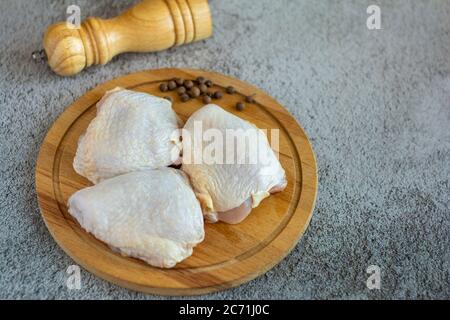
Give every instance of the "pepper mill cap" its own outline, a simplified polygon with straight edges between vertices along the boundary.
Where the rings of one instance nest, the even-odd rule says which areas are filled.
[[[80,35],[80,33],[76,26],[67,22],[62,22],[51,25],[45,34],[43,42],[44,48],[48,58],[49,65],[53,71],[62,76],[68,76],[76,74],[85,68],[86,64],[86,57],[84,45]]]

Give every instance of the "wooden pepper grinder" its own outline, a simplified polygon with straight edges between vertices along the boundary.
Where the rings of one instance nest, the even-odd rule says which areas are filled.
[[[212,35],[212,21],[209,6],[207,0],[144,0],[118,17],[106,20],[94,17],[87,18],[78,29],[66,22],[57,23],[49,27],[44,37],[43,44],[51,69],[58,74],[64,76],[74,75],[93,64],[105,64],[118,54],[126,52],[148,52],[157,51],[207,38]]]

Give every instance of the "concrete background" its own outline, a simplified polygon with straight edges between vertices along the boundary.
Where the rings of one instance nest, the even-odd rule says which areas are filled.
[[[317,156],[319,172],[319,190],[315,212],[307,233],[288,257],[265,275],[238,288],[198,298],[270,298],[295,299],[450,298],[450,210],[449,205],[450,129],[450,1],[312,1],[232,0],[211,2],[215,27],[214,37],[209,40],[155,54],[125,54],[104,67],[94,67],[73,78],[59,78],[44,65],[34,64],[30,59],[31,52],[40,47],[43,32],[50,23],[65,19],[65,9],[70,4],[79,4],[84,18],[88,15],[107,17],[117,14],[134,2],[109,0],[25,1],[0,1],[0,173],[0,298],[118,298],[159,299],[164,297],[137,294],[108,283],[82,270],[82,290],[69,292],[65,286],[66,268],[74,262],[55,244],[39,214],[34,185],[34,170],[39,147],[48,129],[65,108],[91,88],[115,77],[143,69],[167,67],[188,67],[214,70],[243,79],[269,92],[293,113],[309,135]],[[382,30],[368,30],[366,8],[371,4],[379,4],[382,15]],[[367,267],[373,264],[381,267],[381,290],[366,289]]]

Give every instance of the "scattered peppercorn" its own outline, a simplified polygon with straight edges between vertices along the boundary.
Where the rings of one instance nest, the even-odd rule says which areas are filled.
[[[166,92],[168,91],[168,87],[167,83],[161,83],[159,87],[160,91],[162,92]]]
[[[238,102],[237,104],[236,102],[236,108],[239,112],[240,111],[244,110],[245,106],[246,105],[242,102]]]
[[[195,86],[191,88],[189,92],[189,95],[193,98],[199,97],[201,92],[200,93],[200,89],[197,87]]]
[[[170,81],[169,81],[168,85],[168,89],[170,90],[174,90],[177,86],[176,82],[172,80]]]
[[[208,104],[211,103],[212,100],[210,96],[206,95],[204,95],[202,99],[202,100],[204,104]]]
[[[175,81],[178,86],[182,86],[184,83],[184,79],[178,78],[176,78]]]
[[[190,98],[188,94],[184,93],[180,96],[181,101],[183,102],[187,102]]]
[[[255,103],[254,95],[249,95],[251,96],[246,96],[245,101],[248,103]]]
[[[200,88],[201,93],[206,93],[208,90],[208,88],[204,83],[199,85],[199,90]]]
[[[216,91],[213,96],[214,99],[221,99],[223,97],[223,93],[220,91]]]
[[[186,88],[184,87],[180,87],[177,89],[177,93],[180,95],[184,94],[185,92],[186,94]]]
[[[192,88],[194,85],[193,81],[189,80],[186,80],[184,83],[185,88],[188,89]]]
[[[204,77],[200,76],[196,78],[196,80],[198,84],[204,84],[206,80]]]
[[[171,102],[174,100],[169,96],[164,96],[163,98]]]
[[[213,86],[213,82],[210,80],[206,80],[205,83],[207,87],[212,87]]]
[[[226,89],[226,92],[229,94],[234,94],[236,91],[234,87],[230,86],[229,85]]]

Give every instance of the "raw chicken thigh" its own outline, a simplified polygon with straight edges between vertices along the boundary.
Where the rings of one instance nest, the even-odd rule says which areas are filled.
[[[144,93],[117,88],[106,93],[97,105],[97,115],[89,125],[85,134],[81,136],[73,165],[76,172],[94,183],[122,174],[134,171],[164,167],[180,161],[179,155],[181,149],[179,123],[176,113],[171,109],[171,103],[167,100]]]
[[[250,123],[224,110],[217,105],[209,104],[194,113],[187,121],[182,132],[183,144],[182,170],[189,175],[196,195],[202,205],[203,213],[210,222],[222,221],[233,224],[238,223],[245,219],[252,209],[258,206],[261,201],[272,193],[282,191],[287,185],[285,172],[270,146],[266,136],[263,132]],[[227,136],[227,132],[234,132],[238,138],[236,143],[230,147],[230,140]],[[223,140],[217,151],[211,152],[211,144],[219,139],[220,135]],[[203,136],[198,134],[197,128],[201,125]],[[217,157],[218,151],[222,151],[222,161]],[[254,138],[248,139],[244,138],[243,132],[251,133],[246,136]],[[210,153],[214,159],[206,159]],[[201,160],[197,157],[201,155]]]
[[[69,200],[69,212],[80,224],[83,228],[124,255],[139,258],[154,266],[168,268],[192,255],[193,247],[204,239],[204,228],[201,207],[192,190],[187,177],[182,171],[169,168],[162,168],[129,173],[106,180],[94,186],[83,189],[75,193]]]

